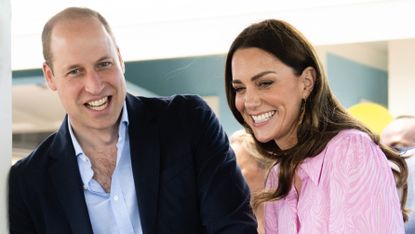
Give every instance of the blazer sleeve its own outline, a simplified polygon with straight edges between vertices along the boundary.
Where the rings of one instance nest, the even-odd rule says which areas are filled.
[[[22,196],[22,192],[20,190],[21,184],[19,184],[19,176],[17,173],[18,170],[17,165],[13,165],[9,173],[8,182],[8,203],[9,225],[9,230],[11,234],[26,233],[35,233],[35,228],[31,219],[28,211],[25,205],[25,202]]]
[[[326,169],[330,168],[330,184],[329,188],[330,198],[330,217],[334,217],[332,225],[340,228],[342,233],[403,233],[403,220],[395,181],[388,161],[382,150],[365,134],[361,132],[356,132],[338,138],[336,143],[332,144],[328,148],[326,159],[328,161],[325,165]]]
[[[220,233],[233,234],[256,233],[257,225],[250,206],[250,195],[249,190],[236,163],[235,156],[229,145],[228,139],[218,120],[215,115],[204,101],[199,96],[192,100],[193,102],[190,115],[192,134],[192,145],[196,166],[201,219],[207,233]]]

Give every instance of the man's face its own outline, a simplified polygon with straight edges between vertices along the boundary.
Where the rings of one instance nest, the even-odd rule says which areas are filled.
[[[403,149],[415,146],[415,118],[402,118],[398,119],[392,121],[383,131],[381,135],[381,143],[389,146],[399,151],[403,150]]]
[[[71,20],[63,21],[56,24],[52,32],[51,41],[52,64],[48,65],[44,64],[43,68],[44,74],[49,86],[52,90],[57,91],[61,102],[71,120],[72,125],[76,131],[105,130],[116,126],[125,98],[126,92],[124,74],[124,65],[119,51],[114,42],[99,21],[93,18],[82,18]]]

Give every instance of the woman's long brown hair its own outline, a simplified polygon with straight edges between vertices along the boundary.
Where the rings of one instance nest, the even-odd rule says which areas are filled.
[[[375,144],[379,145],[389,161],[397,166],[397,170],[392,169],[394,174],[397,186],[402,192],[401,207],[404,220],[408,220],[408,213],[405,208],[407,193],[407,182],[408,170],[405,160],[398,154],[379,143],[379,137],[358,121],[349,115],[332,93],[328,85],[328,81],[312,45],[301,33],[288,23],[278,20],[266,20],[259,23],[253,24],[242,31],[233,42],[227,55],[225,71],[225,86],[228,104],[234,116],[247,130],[251,131],[241,115],[235,107],[235,91],[232,85],[232,73],[231,64],[233,56],[236,50],[244,48],[259,48],[272,54],[285,64],[291,67],[296,75],[300,75],[304,69],[311,66],[316,70],[316,78],[313,90],[305,103],[304,115],[301,125],[297,128],[298,143],[293,147],[287,150],[281,150],[273,140],[263,143],[256,140],[257,147],[263,155],[276,161],[279,166],[279,173],[278,177],[279,185],[275,191],[265,192],[256,197],[254,201],[254,208],[263,202],[281,199],[288,195],[292,185],[296,169],[306,158],[318,155],[333,137],[341,131],[347,129],[357,129],[368,134]]]

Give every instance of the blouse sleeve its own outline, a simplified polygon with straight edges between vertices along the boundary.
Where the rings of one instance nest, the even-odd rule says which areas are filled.
[[[369,234],[394,233],[404,233],[403,222],[396,185],[390,166],[386,157],[381,149],[371,140],[367,134],[353,130],[348,134],[344,134],[333,139],[329,144],[327,148],[326,161],[325,165],[329,183],[330,211],[330,223],[333,227],[342,233],[365,233]]]

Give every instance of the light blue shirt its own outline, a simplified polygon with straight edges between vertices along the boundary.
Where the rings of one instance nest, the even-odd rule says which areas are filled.
[[[109,193],[105,192],[101,185],[93,178],[93,172],[89,158],[83,151],[73,132],[71,127],[69,127],[70,135],[73,143],[82,180],[84,189],[84,194],[94,234],[113,234],[117,233],[124,234],[142,234],[142,229],[140,220],[134,181],[132,172],[129,137],[128,132],[128,126],[129,122],[126,104],[124,103],[121,119],[119,125],[117,148],[117,157],[116,166],[112,176],[111,189]],[[70,126],[70,120],[68,117],[68,126]]]

